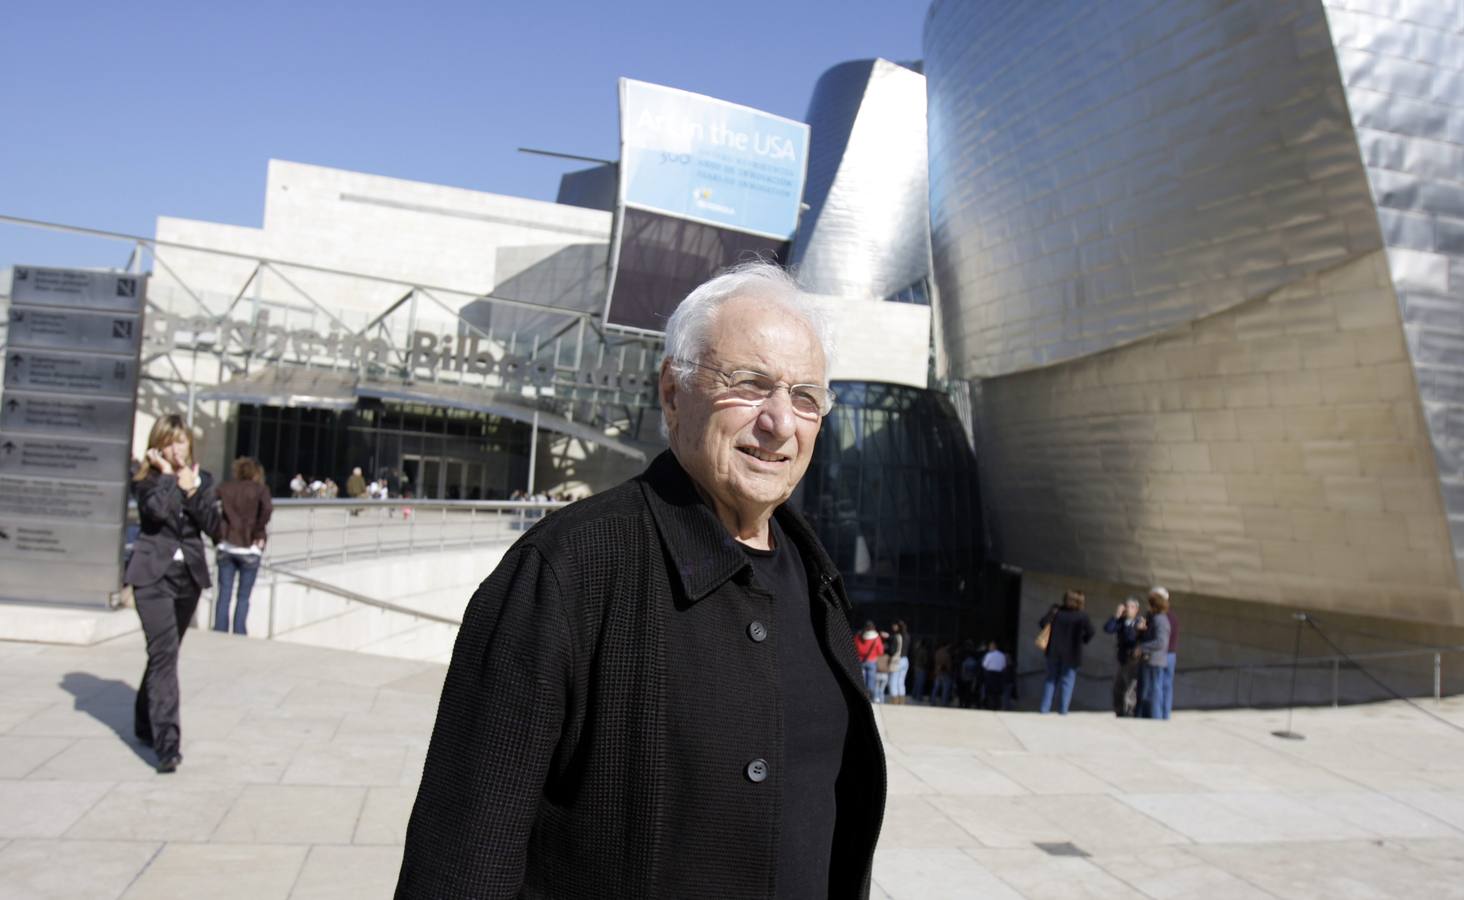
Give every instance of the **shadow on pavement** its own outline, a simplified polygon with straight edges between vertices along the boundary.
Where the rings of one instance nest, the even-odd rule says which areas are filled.
[[[130,684],[114,679],[104,679],[87,672],[69,672],[62,676],[60,686],[74,697],[74,709],[85,713],[112,729],[123,742],[141,759],[150,765],[156,763],[151,749],[141,743],[133,734],[133,713],[136,691]]]

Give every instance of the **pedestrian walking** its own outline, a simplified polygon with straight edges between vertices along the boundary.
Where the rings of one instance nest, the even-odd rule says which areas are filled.
[[[202,536],[219,533],[220,516],[211,474],[200,470],[194,459],[192,431],[179,415],[164,415],[152,427],[144,460],[131,482],[140,518],[140,532],[123,578],[131,586],[147,649],[147,664],[138,689],[134,711],[134,732],[138,739],[156,750],[158,772],[173,773],[182,761],[179,704],[178,659],[180,644],[192,619],[202,590],[212,584]]]
[[[822,422],[831,409],[826,328],[817,308],[776,265],[749,262],[693,290],[668,320],[657,390],[670,446],[640,476],[547,517],[518,540],[468,602],[448,670],[402,855],[397,900],[489,898],[867,897],[886,789],[886,765],[848,619],[851,606],[841,577],[812,527],[787,502],[807,469]]]

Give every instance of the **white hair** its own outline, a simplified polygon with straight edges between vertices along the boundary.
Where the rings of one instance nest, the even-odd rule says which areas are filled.
[[[1150,591],[1150,595],[1157,595],[1166,601],[1170,601],[1170,592],[1164,586],[1153,586]]]
[[[685,379],[696,369],[683,361],[697,361],[708,348],[708,337],[715,322],[717,312],[726,301],[739,296],[752,296],[773,301],[804,322],[817,339],[824,356],[826,374],[832,365],[834,348],[831,330],[823,313],[802,290],[790,274],[775,264],[760,259],[730,267],[694,289],[680,302],[668,320],[666,328],[664,360],[670,360],[679,382],[685,385]]]
[[[731,266],[694,289],[680,302],[667,321],[663,364],[667,362],[678,385],[685,389],[696,367],[690,364],[698,360],[709,348],[709,337],[721,306],[733,297],[748,296],[771,300],[806,324],[817,340],[824,357],[826,386],[833,361],[835,348],[831,329],[823,312],[800,287],[792,275],[774,263],[759,259]],[[662,437],[668,436],[668,427],[663,409],[661,427]]]

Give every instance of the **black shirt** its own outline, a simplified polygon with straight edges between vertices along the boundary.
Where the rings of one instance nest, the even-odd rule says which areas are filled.
[[[776,896],[780,898],[828,897],[832,842],[836,817],[835,784],[841,768],[849,720],[847,699],[817,637],[805,566],[797,549],[785,536],[776,520],[770,521],[772,551],[743,547],[752,562],[755,585],[773,595],[773,614],[767,637],[775,652],[782,691],[782,715],[784,738],[782,809],[776,867]]]

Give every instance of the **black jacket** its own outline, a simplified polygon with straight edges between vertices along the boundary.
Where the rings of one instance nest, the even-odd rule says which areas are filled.
[[[1074,609],[1060,609],[1055,607],[1039,621],[1039,627],[1051,622],[1052,627],[1046,657],[1056,659],[1065,667],[1078,668],[1082,665],[1083,646],[1093,638],[1095,631],[1086,612]]]
[[[469,602],[446,679],[418,796],[408,825],[397,898],[765,898],[773,895],[782,789],[781,690],[774,662],[778,626],[766,596],[751,594],[749,559],[703,502],[673,456],[665,452],[638,478],[550,515],[519,540]],[[775,515],[803,556],[824,651],[835,664],[851,714],[842,772],[837,783],[831,897],[866,897],[887,780],[881,745],[855,656],[843,583],[807,524],[786,506]]]
[[[153,584],[164,576],[177,550],[181,547],[190,573],[200,589],[210,587],[211,581],[202,535],[216,536],[220,534],[222,522],[212,477],[207,471],[200,471],[199,487],[191,497],[186,497],[174,476],[152,471],[143,479],[132,483],[140,517],[140,530],[125,572],[124,583],[137,587]]]
[[[1104,625],[1104,632],[1115,635],[1117,662],[1121,665],[1126,664],[1133,656],[1142,633],[1138,630],[1137,625],[1140,620],[1137,618],[1127,623],[1118,617],[1110,617]]]

